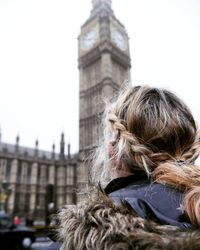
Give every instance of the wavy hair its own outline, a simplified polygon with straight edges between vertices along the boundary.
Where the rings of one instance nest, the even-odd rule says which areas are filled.
[[[107,105],[103,118],[104,136],[103,141],[97,151],[92,170],[92,181],[99,181],[103,184],[116,177],[133,174],[143,171],[153,181],[174,186],[176,188],[183,190],[184,194],[184,200],[183,204],[185,211],[194,225],[200,225],[200,167],[195,165],[194,163],[200,152],[200,135],[193,117],[188,107],[175,94],[163,89],[153,88],[146,86],[126,86],[120,93],[116,100]]]

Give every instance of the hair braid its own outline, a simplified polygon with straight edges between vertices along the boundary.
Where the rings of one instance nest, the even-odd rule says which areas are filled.
[[[148,148],[144,145],[140,143],[138,139],[134,136],[134,134],[129,132],[126,127],[123,123],[115,114],[110,112],[108,116],[107,115],[107,120],[109,121],[111,126],[110,126],[116,136],[116,137],[113,142],[119,141],[118,142],[118,150],[117,155],[119,159],[125,155],[129,157],[129,159],[133,160],[133,164],[135,161],[139,167],[144,168],[144,170],[148,173],[146,174],[150,174],[149,165],[150,167],[153,163],[149,156],[154,154],[153,153],[149,148]]]
[[[122,172],[118,165],[126,166],[122,170],[128,174],[135,173],[139,170],[143,170],[150,174],[153,180],[157,182],[174,186],[175,188],[183,190],[184,194],[184,208],[192,223],[196,225],[200,225],[200,167],[193,165],[200,153],[200,131],[198,133],[195,121],[188,107],[174,94],[166,90],[141,86],[132,87],[128,86],[121,91],[116,100],[108,105],[105,111],[104,116],[106,124],[104,131],[104,140],[99,148],[98,155],[95,160],[93,176],[98,179],[97,168],[99,171],[100,177],[105,180],[112,179],[115,174],[119,177]],[[112,152],[117,161],[112,161],[108,150],[111,143]]]
[[[185,161],[189,163],[193,163],[198,157],[200,153],[200,130],[196,132],[196,136],[194,141],[190,148],[186,152],[182,154],[181,159],[183,161]]]
[[[199,155],[200,151],[200,132],[197,130],[194,141],[188,150],[183,153],[180,157],[180,159],[176,159],[171,161],[160,162],[153,172],[152,177],[155,181],[164,184],[168,184],[180,189],[182,189],[185,193],[183,204],[184,209],[191,221],[195,225],[200,225],[200,166],[193,165],[194,162]]]
[[[182,189],[185,193],[185,194],[183,202],[183,206],[187,214],[191,221],[194,225],[200,225],[200,166],[191,165],[187,165],[187,163],[181,162],[183,163],[173,162],[163,162],[165,163],[160,163],[160,165],[153,171],[152,176],[153,180],[159,183],[164,184],[168,184],[180,189]]]
[[[134,144],[138,144],[139,143],[137,139],[133,134],[128,131],[127,131],[126,127],[123,123],[123,122],[119,120],[117,116],[114,114],[110,114],[107,119],[111,123],[112,129],[118,132],[117,135],[119,137],[115,139],[118,140],[119,140],[120,136],[124,138],[127,142]]]

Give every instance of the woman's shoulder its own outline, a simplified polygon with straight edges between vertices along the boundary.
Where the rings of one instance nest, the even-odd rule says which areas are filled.
[[[157,204],[164,204],[169,203],[178,205],[182,199],[183,195],[182,191],[179,190],[167,185],[160,184],[144,178],[143,180],[140,176],[140,178],[137,178],[137,176],[129,176],[125,177],[119,178],[113,180],[106,186],[104,190],[106,194],[117,202],[121,200],[135,198],[141,199],[147,201],[156,205]]]
[[[178,227],[160,224],[140,217],[130,207],[125,204],[117,204],[105,194],[101,192],[98,192],[94,195],[90,195],[84,202],[71,209],[66,208],[62,210],[59,216],[61,225],[60,230],[60,237],[62,241],[62,249],[85,249],[87,244],[87,249],[118,249],[119,246],[123,246],[120,249],[170,249],[197,249],[200,245],[200,232],[193,229],[181,231]]]
[[[119,204],[128,203],[137,214],[143,218],[149,218],[158,221],[163,224],[167,224],[177,226],[181,228],[186,228],[191,227],[191,225],[187,217],[186,217],[182,208],[183,193],[181,191],[174,188],[168,185],[164,185],[148,181],[132,182],[132,184],[129,180],[129,184],[127,181],[127,185],[120,187],[120,184],[118,183],[118,188],[113,189],[113,191],[108,194],[113,201]],[[115,180],[115,183],[119,181]],[[124,182],[126,179],[124,177]]]
[[[52,242],[52,244],[51,242],[46,250],[59,250],[61,246],[61,243],[57,242]]]

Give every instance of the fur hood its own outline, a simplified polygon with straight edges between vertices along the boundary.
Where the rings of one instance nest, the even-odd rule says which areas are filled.
[[[82,203],[76,206],[65,207],[60,211],[59,216],[60,225],[58,234],[59,240],[62,244],[60,250],[129,250],[133,249],[142,250],[174,249],[183,250],[195,250],[200,249],[200,232],[198,229],[182,230],[174,226],[165,225],[161,225],[153,221],[146,220],[139,217],[133,211],[127,204],[117,205],[102,192],[99,192],[94,195],[90,196]]]

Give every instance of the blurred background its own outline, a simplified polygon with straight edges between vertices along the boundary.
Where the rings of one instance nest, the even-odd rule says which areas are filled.
[[[200,120],[200,101],[199,97],[200,83],[199,64],[200,66],[200,2],[196,0],[112,0],[56,0],[0,0],[0,7],[0,135],[0,233],[2,228],[10,231],[22,224],[34,228],[39,236],[46,236],[47,230],[52,223],[50,215],[65,204],[75,204],[82,196],[83,187],[88,184],[88,162],[82,162],[98,144],[101,133],[100,122],[98,116],[103,110],[103,97],[112,97],[124,80],[131,80],[133,85],[140,85],[147,84],[152,86],[166,88],[174,92],[188,104],[198,124]],[[35,241],[29,234],[29,243]]]
[[[39,142],[39,148],[51,151],[51,144],[55,143],[57,152],[59,151],[60,133],[65,132],[66,141],[71,143],[71,152],[78,152],[78,129],[79,111],[78,106],[79,96],[78,47],[78,38],[81,26],[89,16],[92,7],[91,0],[75,0],[71,1],[61,0],[56,1],[48,0],[0,0],[0,86],[1,90],[0,105],[0,120],[2,141],[11,143],[15,143],[16,134],[20,134],[20,144],[26,146],[33,147],[37,138]],[[149,84],[154,86],[165,87],[174,91],[183,98],[191,108],[197,120],[200,121],[200,110],[199,96],[200,76],[199,72],[200,58],[200,2],[196,0],[139,0],[112,0],[112,7],[116,16],[125,26],[130,39],[131,69],[132,84]]]

